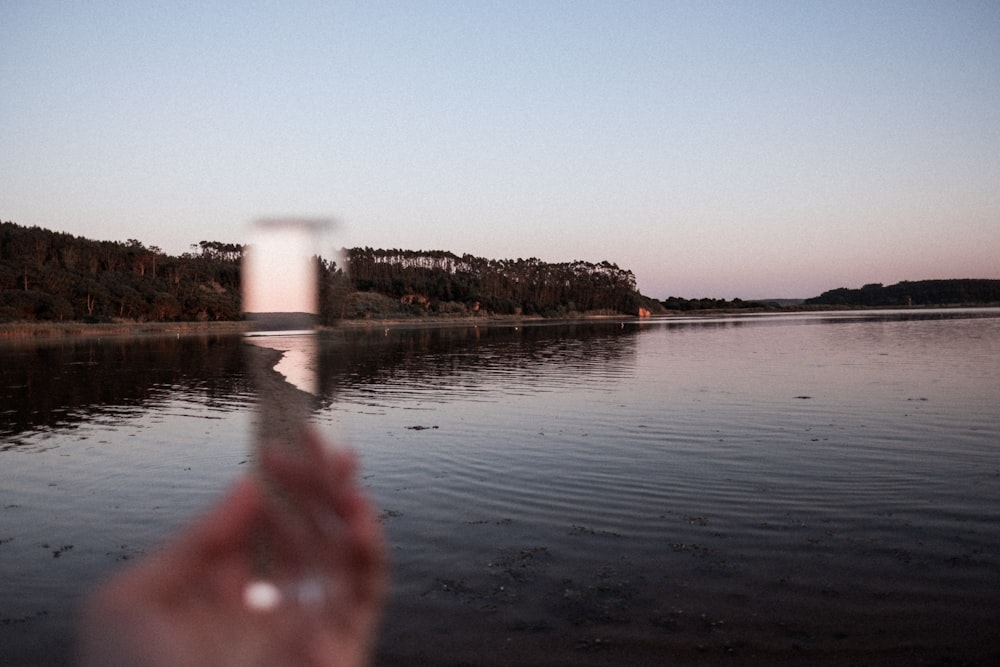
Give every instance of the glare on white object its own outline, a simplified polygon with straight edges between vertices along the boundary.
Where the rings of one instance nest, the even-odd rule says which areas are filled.
[[[296,595],[297,602],[302,605],[309,606],[316,606],[322,604],[327,597],[327,592],[322,581],[314,577],[303,579],[297,586]]]
[[[250,609],[257,611],[270,611],[277,607],[282,601],[282,597],[281,592],[277,586],[272,583],[265,581],[255,581],[247,585],[244,590],[244,604]]]

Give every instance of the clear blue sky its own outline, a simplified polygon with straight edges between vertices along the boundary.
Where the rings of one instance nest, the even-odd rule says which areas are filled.
[[[611,261],[635,271],[641,292],[655,298],[812,296],[831,288],[929,278],[1000,277],[1000,4],[994,0],[911,2],[553,2],[145,2],[0,0],[0,219],[101,239],[137,239],[176,254],[201,240],[243,241],[248,221],[271,214],[331,215],[342,223],[331,245],[447,250],[497,258]]]

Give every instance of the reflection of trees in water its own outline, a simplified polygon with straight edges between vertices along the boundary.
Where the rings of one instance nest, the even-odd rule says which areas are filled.
[[[0,437],[6,437],[0,448],[17,447],[14,437],[23,433],[71,426],[93,420],[124,418],[178,396],[190,397],[211,408],[230,409],[234,404],[249,405],[253,387],[248,375],[241,336],[217,336],[86,338],[0,346]],[[453,326],[449,327],[340,329],[322,334],[320,366],[321,403],[330,404],[344,388],[389,384],[415,388],[420,386],[462,388],[505,377],[520,386],[529,387],[543,377],[552,386],[554,373],[573,379],[576,370],[605,368],[594,377],[607,377],[628,368],[634,358],[638,325],[630,323]]]
[[[607,377],[629,368],[636,355],[636,336],[640,327],[633,323],[616,323],[597,323],[518,325],[513,324],[434,328],[341,330],[325,338],[322,347],[322,394],[329,399],[342,388],[390,383],[415,389],[424,386],[461,388],[507,377],[519,384],[529,385],[544,376],[551,386],[553,374],[573,376],[576,370],[606,369],[594,377]]]
[[[66,339],[0,347],[0,436],[10,436],[28,431],[70,426],[99,417],[134,414],[135,410],[160,403],[177,392],[197,396],[209,406],[230,403],[233,397],[246,394],[248,389],[243,370],[239,338],[231,336],[187,336],[179,338],[162,337]]]

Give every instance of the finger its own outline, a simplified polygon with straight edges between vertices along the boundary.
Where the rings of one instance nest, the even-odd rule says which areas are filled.
[[[257,570],[259,576],[267,568],[289,568],[301,560],[298,556],[307,546],[303,537],[288,524],[285,514],[267,494],[260,480],[250,475],[238,482],[218,505],[190,528],[166,550],[165,556],[171,559],[169,572],[191,579],[189,572],[205,573],[223,561],[232,561],[233,566],[245,569],[250,577],[250,570]]]
[[[330,491],[335,491],[350,484],[354,481],[357,471],[357,457],[351,449],[343,447],[334,448],[327,446],[313,429],[305,429],[303,433],[303,440],[305,444],[306,460],[316,471],[325,470],[325,475],[317,479],[326,481]]]
[[[381,528],[373,508],[368,500],[363,494],[357,493],[344,500],[350,507],[349,513],[345,515],[345,527],[344,554],[348,569],[353,573],[355,594],[360,602],[374,604],[381,600],[385,593],[387,564],[385,547]]]
[[[261,495],[255,481],[248,476],[237,482],[219,503],[189,527],[138,565],[135,574],[141,581],[145,571],[153,573],[148,577],[157,588],[167,592],[183,589],[196,579],[200,579],[212,564],[246,548],[247,536],[259,513]]]
[[[118,583],[128,588],[144,591],[153,596],[169,598],[187,595],[196,590],[201,594],[210,594],[210,590],[218,590],[220,572],[230,573],[236,568],[246,568],[249,537],[254,527],[260,524],[262,495],[257,481],[248,476],[238,481],[216,506],[176,537],[117,578]],[[207,586],[207,580],[213,580],[213,586]]]
[[[177,550],[184,554],[194,563],[201,563],[216,556],[245,546],[248,537],[258,524],[263,508],[264,497],[258,481],[249,475],[238,481],[223,498],[220,502],[179,537],[175,545]]]
[[[344,450],[324,450],[316,438],[308,443],[306,458],[297,457],[276,448],[266,452],[262,461],[271,477],[279,483],[291,502],[295,513],[304,521],[315,540],[315,549],[325,555],[330,568],[349,572],[348,582],[356,599],[378,601],[384,588],[385,554],[380,527],[371,504],[355,484],[356,459],[352,453]],[[330,522],[333,517],[337,519],[336,527],[331,529]]]
[[[367,496],[356,484],[357,459],[351,450],[325,450],[325,455],[321,457],[322,451],[313,451],[317,458],[314,471],[321,470],[320,459],[324,461],[327,472],[325,484],[321,484],[316,494],[326,493],[326,501],[340,519],[342,530],[340,534],[335,536],[336,544],[328,544],[327,549],[338,554],[339,565],[350,573],[350,584],[356,599],[362,602],[376,602],[381,599],[385,582],[386,560],[381,528],[374,510]]]
[[[344,451],[326,452],[319,449],[310,449],[303,457],[280,447],[265,447],[261,454],[262,469],[266,477],[277,485],[279,492],[291,502],[298,511],[328,515],[340,515],[342,510],[342,497],[354,489],[354,475],[356,467],[353,455]]]

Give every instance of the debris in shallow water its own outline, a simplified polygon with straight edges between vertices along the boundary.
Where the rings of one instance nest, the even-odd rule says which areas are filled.
[[[403,513],[399,511],[390,509],[385,509],[379,514],[377,518],[380,523],[384,523],[386,520],[399,517],[403,515]]]
[[[567,534],[574,536],[588,535],[593,536],[601,535],[615,537],[621,537],[621,534],[614,531],[604,530],[596,530],[587,526],[577,525],[572,525]]]
[[[415,425],[406,427],[409,430],[415,430],[419,431],[420,430],[437,429],[440,427],[436,425],[432,426]]]
[[[45,610],[41,610],[32,615],[26,615],[18,617],[0,617],[0,625],[6,626],[11,625],[23,624],[35,619],[47,616],[49,612]]]
[[[58,558],[64,553],[74,548],[74,545],[64,545],[60,547],[52,550],[53,558]],[[48,545],[43,545],[44,548],[49,548]]]

